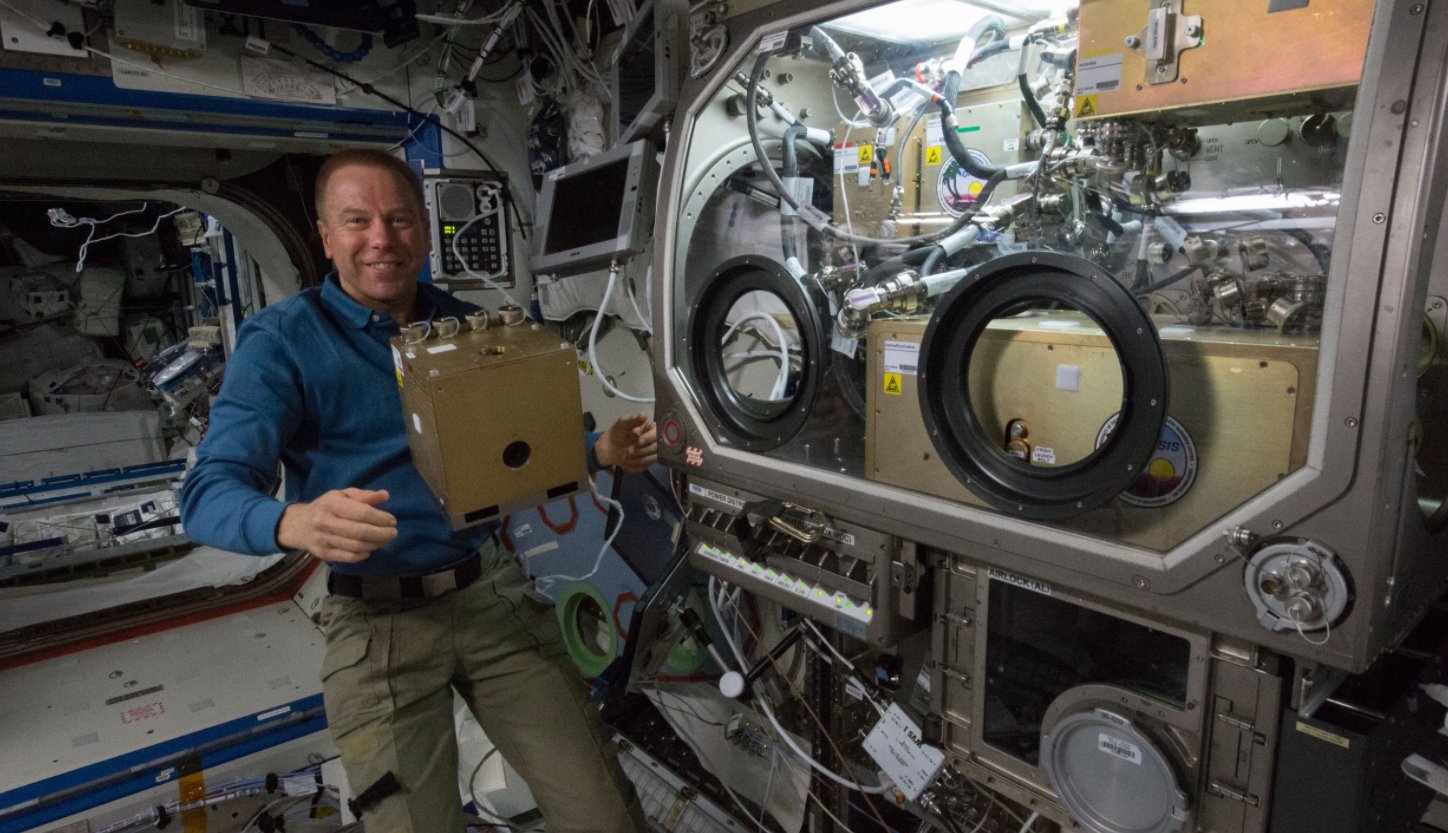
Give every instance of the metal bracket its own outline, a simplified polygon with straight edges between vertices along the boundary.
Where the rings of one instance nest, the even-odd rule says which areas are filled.
[[[1179,75],[1179,61],[1182,52],[1200,46],[1202,42],[1203,18],[1199,15],[1187,16],[1183,14],[1183,0],[1153,0],[1149,10],[1147,24],[1137,35],[1127,38],[1126,45],[1146,58],[1145,83],[1152,85],[1177,82]]]

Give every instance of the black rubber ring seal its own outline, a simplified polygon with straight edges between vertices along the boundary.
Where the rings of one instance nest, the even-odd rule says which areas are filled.
[[[816,399],[827,366],[819,307],[780,263],[765,257],[749,255],[729,259],[719,266],[705,283],[691,305],[687,367],[691,376],[690,382],[701,398],[706,416],[723,441],[749,451],[764,451],[782,446],[795,437],[807,421]],[[801,371],[794,396],[774,404],[740,397],[727,380],[722,352],[717,346],[727,329],[726,317],[736,301],[751,291],[767,291],[781,300],[795,320],[801,340]]]
[[[1154,324],[1125,287],[1088,261],[1072,255],[1047,252],[1027,252],[999,258],[980,267],[942,297],[928,325],[921,344],[919,376],[920,405],[928,435],[938,455],[963,486],[995,508],[1010,515],[1039,520],[1061,519],[1095,508],[1115,498],[1134,482],[1157,448],[1168,412],[1169,370]],[[1111,435],[1091,456],[1059,466],[1035,466],[1008,454],[983,428],[969,403],[969,360],[987,325],[1002,312],[1028,299],[1053,299],[1081,311],[1101,327],[1117,352],[1123,376],[1121,415]]]

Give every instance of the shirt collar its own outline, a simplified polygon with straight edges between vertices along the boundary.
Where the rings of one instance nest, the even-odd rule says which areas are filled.
[[[326,275],[321,293],[324,304],[346,321],[359,329],[367,326],[373,319],[374,314],[382,315],[384,319],[390,322],[390,317],[384,313],[367,308],[350,297],[340,285],[336,271]],[[438,296],[450,297],[429,283],[418,282],[417,308],[421,320],[431,321],[439,312],[440,306]]]

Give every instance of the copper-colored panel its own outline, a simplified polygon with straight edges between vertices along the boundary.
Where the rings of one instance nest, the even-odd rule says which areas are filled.
[[[1195,483],[1179,500],[1161,508],[1142,508],[1118,501],[1104,508],[1066,521],[1063,526],[1159,550],[1171,548],[1303,464],[1309,430],[1317,356],[1316,339],[1285,337],[1273,331],[1222,330],[1171,328],[1163,338],[1171,384],[1170,415],[1184,427],[1195,445],[1198,465]],[[1006,443],[1005,429],[1014,419],[1029,422],[1031,445],[1051,448],[1058,465],[1088,457],[1103,424],[1119,408],[1122,389],[1117,358],[1104,334],[1079,314],[1053,313],[1048,317],[993,322],[973,357],[972,400],[983,423]],[[870,479],[974,505],[985,505],[956,481],[934,452],[920,415],[916,375],[901,375],[898,394],[887,392],[883,364],[884,341],[920,342],[927,319],[874,322],[869,332],[867,472]],[[1057,366],[1064,364],[1082,369],[1080,391],[1057,389]],[[1048,320],[1058,323],[1074,318],[1079,325],[1063,330],[1041,325]]]
[[[1185,0],[1181,14],[1202,17],[1201,45],[1180,51],[1179,75],[1170,83],[1149,83],[1145,52],[1128,47],[1126,38],[1138,35],[1147,24],[1149,10],[1162,0],[1081,0],[1079,54],[1082,61],[1121,55],[1121,77],[1118,89],[1089,91],[1078,81],[1077,113],[1081,113],[1084,94],[1091,93],[1094,116],[1120,115],[1260,99],[1241,111],[1241,117],[1260,116],[1295,99],[1297,105],[1311,107],[1317,98],[1322,106],[1337,107],[1350,104],[1351,96],[1327,92],[1356,85],[1361,75],[1374,4],[1366,0],[1306,3],[1302,8],[1269,13],[1269,0]],[[1214,119],[1228,115],[1232,109],[1213,106]]]

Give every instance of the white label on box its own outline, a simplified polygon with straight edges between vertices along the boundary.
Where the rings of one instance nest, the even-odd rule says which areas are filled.
[[[1019,151],[1020,140],[1017,138],[1013,138],[1004,140],[1003,147],[1003,152],[1010,153]]]
[[[917,372],[919,355],[919,347],[918,343],[886,340],[884,348],[884,372],[915,376]]]
[[[1096,716],[1122,727],[1130,727],[1132,723],[1119,715],[1101,708],[1097,708],[1092,711]]]
[[[736,511],[742,510],[745,503],[741,500],[690,482],[689,487],[690,492],[730,507]]]
[[[1122,53],[1115,53],[1079,61],[1077,74],[1076,91],[1078,95],[1112,91],[1119,89],[1121,82],[1123,59]]]
[[[430,354],[435,354],[452,351],[458,349],[456,345],[450,343],[428,348],[427,348],[426,352]]]
[[[837,175],[856,173],[859,169],[858,148],[852,143],[847,143],[835,146],[834,168]]]
[[[813,177],[786,177],[782,179],[786,192],[790,194],[800,206],[812,205],[814,185]],[[782,215],[789,216],[796,215],[796,211],[787,201],[781,200],[780,210]]]
[[[856,542],[855,538],[852,534],[844,532],[828,527],[824,527],[821,531],[822,537],[842,544],[846,546],[854,546]]]
[[[1104,733],[1098,733],[1098,748],[1103,751],[1116,757],[1138,765],[1142,764],[1142,754],[1138,747],[1126,741]]]
[[[1054,449],[1038,446],[1033,449],[1032,456],[1032,462],[1043,464],[1054,465],[1056,461]]]
[[[867,81],[870,85],[877,93],[885,89],[897,79],[892,70],[886,69],[885,71]]]
[[[837,330],[832,328],[831,343],[831,348],[843,355],[853,358],[857,352],[858,344],[858,339],[852,338],[847,339],[840,335]]]
[[[937,774],[943,765],[945,757],[943,750],[924,744],[920,729],[905,713],[898,704],[892,704],[870,732],[864,742],[864,749],[904,794],[907,800],[914,801]]]
[[[176,2],[174,8],[174,33],[176,39],[182,41],[201,42],[200,12],[197,8],[189,6],[182,2]]]
[[[285,794],[292,797],[310,796],[316,794],[321,785],[311,776],[296,776],[282,779],[282,784]]]
[[[889,148],[895,145],[897,138],[897,128],[892,126],[886,129],[884,135],[883,142],[887,153]]]
[[[931,692],[931,675],[928,668],[922,668],[917,678],[917,685],[927,692]]]
[[[927,146],[938,146],[944,144],[943,135],[943,131],[940,118],[932,118],[926,120],[926,142]]]
[[[1047,583],[1030,579],[992,567],[988,571],[988,579],[1002,581],[1027,590],[1049,596],[1052,595],[1052,587]]]
[[[871,170],[869,166],[859,166],[857,181],[858,187],[869,187],[871,179]]]
[[[1154,219],[1154,228],[1165,237],[1174,249],[1180,251],[1187,237],[1187,233],[1173,218],[1163,215]]]
[[[760,42],[759,51],[761,54],[771,52],[783,47],[788,37],[788,30],[786,30],[763,37]]]
[[[532,530],[530,524],[522,524],[511,529],[511,533],[514,538],[520,538],[531,534]]]
[[[1066,365],[1057,366],[1056,385],[1057,390],[1076,392],[1080,390],[1081,384],[1082,371],[1080,366]]]

